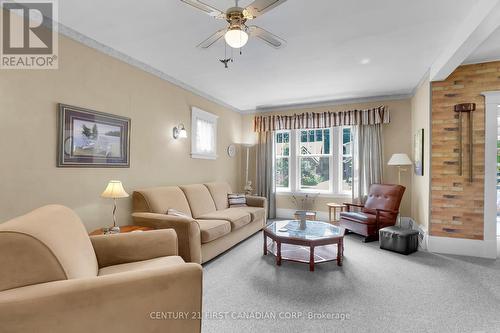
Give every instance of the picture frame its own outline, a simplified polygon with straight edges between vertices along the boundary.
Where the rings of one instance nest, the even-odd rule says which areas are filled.
[[[130,137],[131,119],[129,118],[96,111],[64,104],[58,104],[58,148],[57,167],[121,168],[128,168],[130,165]]]
[[[414,140],[414,170],[415,174],[419,176],[423,176],[424,174],[424,129],[422,128],[423,129],[419,129],[415,135]]]

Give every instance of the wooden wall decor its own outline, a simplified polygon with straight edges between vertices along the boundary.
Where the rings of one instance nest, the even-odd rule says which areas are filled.
[[[485,101],[481,93],[485,91],[500,90],[500,61],[486,63],[460,66],[444,81],[432,83],[431,140],[431,200],[430,235],[435,236],[483,240],[484,231],[484,180],[485,128]],[[459,125],[459,112],[453,112],[456,104],[465,103],[476,103],[476,108],[473,114],[472,134],[473,142],[469,140],[469,135],[463,134],[461,146],[458,139]],[[462,149],[463,161],[472,161],[472,169],[466,162],[463,166],[463,176],[459,175],[459,160],[460,149]],[[472,170],[472,182],[469,182],[469,170]],[[468,150],[471,144],[473,149]]]
[[[463,125],[462,114],[467,113],[468,142],[468,168],[469,182],[473,182],[473,169],[472,165],[473,145],[473,125],[472,112],[476,110],[476,103],[462,103],[454,106],[454,111],[458,113],[459,117],[458,118],[459,153],[459,175],[462,176],[463,172],[463,146],[462,142],[463,132]]]

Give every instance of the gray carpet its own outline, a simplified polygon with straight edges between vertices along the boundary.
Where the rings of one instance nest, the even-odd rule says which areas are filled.
[[[281,267],[276,267],[273,255],[262,256],[262,233],[259,233],[204,266],[203,332],[391,332],[500,332],[500,261],[475,258],[439,255],[421,252],[405,256],[379,249],[377,242],[366,244],[356,235],[348,235],[345,239],[345,258],[343,267],[337,267],[335,262],[316,265],[316,272],[309,272],[306,264],[284,262]],[[309,319],[309,312],[324,317]],[[287,317],[294,315],[303,317],[292,319]]]

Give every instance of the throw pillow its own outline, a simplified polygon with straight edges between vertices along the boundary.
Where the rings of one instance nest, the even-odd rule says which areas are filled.
[[[228,194],[228,203],[230,208],[239,207],[245,207],[247,206],[246,202],[246,198],[245,194],[230,194],[232,193]]]

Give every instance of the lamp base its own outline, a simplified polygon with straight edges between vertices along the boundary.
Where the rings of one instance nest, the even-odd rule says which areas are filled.
[[[116,226],[112,227],[107,227],[103,228],[103,233],[106,234],[115,234],[120,233],[120,227]]]

